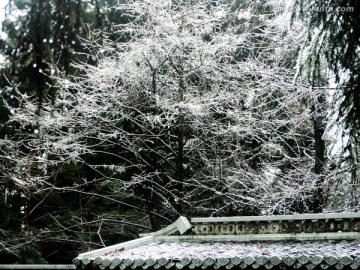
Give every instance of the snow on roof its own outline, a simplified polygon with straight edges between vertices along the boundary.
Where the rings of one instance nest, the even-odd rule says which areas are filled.
[[[257,268],[264,265],[268,269],[274,266],[292,267],[297,268],[303,266],[311,269],[319,265],[321,268],[325,269],[331,266],[340,269],[347,265],[354,269],[360,268],[360,240],[333,242],[326,241],[320,242],[316,241],[308,242],[281,242],[273,243],[259,242],[255,243],[221,242],[180,242],[176,243],[166,242],[155,242],[124,251],[118,250],[114,252],[88,260],[88,265],[97,266],[103,269],[113,269],[117,267],[121,269],[133,269],[138,267],[142,269],[152,268],[157,269],[161,267],[181,269],[188,266],[191,269],[199,267],[204,268],[217,268],[224,266],[228,269],[239,266],[243,269],[248,267]]]
[[[221,267],[226,269],[239,268],[244,269],[271,268],[297,269],[304,267],[310,270],[315,268],[320,269],[360,269],[360,234],[354,226],[355,231],[351,232],[321,233],[312,233],[314,241],[298,241],[295,235],[304,236],[308,233],[292,234],[294,238],[281,238],[281,233],[275,235],[280,237],[278,242],[253,240],[247,241],[240,240],[245,236],[235,235],[201,235],[167,236],[177,229],[182,233],[191,228],[191,224],[181,216],[175,223],[157,232],[145,235],[138,239],[91,252],[81,254],[74,260],[74,264],[80,269],[149,269],[201,269],[217,269]],[[354,217],[342,215],[341,218],[350,220],[357,225],[359,213],[352,216]],[[340,222],[338,215],[321,216],[329,222],[335,217]],[[323,241],[318,239],[330,239],[328,235],[338,235],[337,240],[331,240]],[[255,234],[256,239],[266,238],[265,234]],[[341,235],[351,235],[352,238],[342,238],[348,240],[341,240]],[[193,219],[192,222],[204,222],[204,220]],[[315,217],[304,215],[305,220]],[[298,219],[300,215],[286,218]],[[287,242],[283,239],[295,239]],[[302,237],[298,239],[310,239],[307,237]],[[272,216],[269,220],[278,219]],[[325,238],[317,237],[325,234]],[[252,219],[259,219],[259,216]]]

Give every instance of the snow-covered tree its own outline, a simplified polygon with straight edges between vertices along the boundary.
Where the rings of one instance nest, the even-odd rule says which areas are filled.
[[[125,22],[113,26],[109,38],[100,41],[94,38],[98,34],[90,33],[89,41],[83,41],[97,64],[79,63],[75,65],[81,75],[76,76],[64,75],[57,79],[56,96],[53,102],[43,102],[41,114],[37,113],[37,102],[30,95],[18,92],[20,106],[12,111],[10,122],[29,131],[27,135],[20,133],[17,140],[5,140],[7,152],[2,156],[9,166],[5,172],[7,177],[22,186],[32,186],[39,190],[63,189],[89,195],[88,186],[97,182],[98,189],[90,194],[148,213],[153,230],[157,228],[168,218],[174,219],[178,214],[195,215],[216,215],[284,213],[311,209],[311,195],[316,189],[317,176],[312,172],[314,151],[310,108],[307,102],[314,93],[304,86],[293,84],[294,68],[294,37],[289,34],[281,14],[254,14],[251,10],[222,1],[202,0],[193,1],[177,0],[152,0],[147,1],[129,0],[115,6],[113,11],[122,15]],[[73,182],[61,182],[61,170],[72,164],[82,165],[85,170],[93,172]],[[118,37],[124,43],[114,40],[114,36]]]
[[[0,77],[0,218],[0,226],[2,230],[0,234],[0,260],[4,263],[29,263],[28,259],[31,255],[34,263],[44,262],[33,249],[40,249],[44,251],[43,256],[49,258],[62,258],[59,254],[49,250],[60,250],[52,243],[52,248],[48,248],[49,244],[44,241],[41,246],[31,244],[49,236],[43,234],[38,237],[33,237],[32,231],[39,231],[39,227],[46,225],[48,232],[57,227],[59,218],[64,225],[77,214],[81,216],[81,211],[77,211],[79,205],[75,202],[80,202],[78,196],[58,190],[45,191],[30,189],[17,181],[17,168],[12,168],[13,163],[7,158],[1,158],[5,155],[15,157],[18,153],[13,153],[11,148],[7,148],[9,140],[13,142],[20,142],[31,141],[36,129],[36,122],[21,127],[15,122],[6,122],[11,114],[19,108],[19,93],[28,95],[36,101],[37,113],[41,117],[42,104],[55,99],[54,79],[48,76],[60,71],[69,74],[77,72],[70,64],[76,58],[82,57],[73,53],[85,50],[78,41],[78,35],[84,35],[88,23],[92,23],[90,27],[101,29],[104,14],[100,1],[66,0],[62,1],[52,0],[14,0],[1,2],[7,3],[5,10],[0,11],[6,15],[1,25],[0,52],[4,56],[6,61],[1,64]],[[77,174],[81,172],[81,165],[63,165],[57,174],[63,185],[70,179],[79,178]],[[30,156],[35,154],[24,144],[20,150]],[[61,241],[66,241],[59,232],[55,237]],[[72,258],[73,254],[71,248],[67,248],[69,252],[65,256]],[[64,199],[74,202],[64,207]],[[36,174],[34,167],[31,173]]]

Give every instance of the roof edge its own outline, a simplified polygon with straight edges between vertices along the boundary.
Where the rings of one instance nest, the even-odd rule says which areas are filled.
[[[128,250],[142,245],[150,243],[154,241],[154,237],[152,236],[147,236],[140,238],[136,239],[122,243],[102,248],[80,254],[78,256],[76,259],[81,260],[85,259],[84,258],[101,256],[104,255],[115,252]]]
[[[96,257],[119,251],[124,251],[143,245],[148,244],[154,241],[154,236],[167,236],[177,231],[181,234],[184,234],[187,230],[191,228],[191,224],[186,217],[180,216],[175,222],[164,228],[155,232],[146,234],[140,234],[140,238],[129,241],[122,243],[87,252],[78,255],[74,260],[74,264],[87,258],[92,257]]]
[[[164,236],[169,235],[177,231],[179,231],[180,234],[183,234],[192,227],[192,226],[185,216],[180,216],[175,222],[162,229],[155,232],[149,233],[139,234],[140,237],[151,236]]]
[[[191,223],[202,223],[223,222],[238,222],[261,221],[280,221],[287,220],[291,221],[300,220],[312,220],[335,219],[356,219],[360,218],[360,213],[354,212],[350,212],[346,213],[330,213],[322,214],[324,213],[308,214],[284,215],[257,216],[243,216],[221,217],[197,217],[191,218]]]

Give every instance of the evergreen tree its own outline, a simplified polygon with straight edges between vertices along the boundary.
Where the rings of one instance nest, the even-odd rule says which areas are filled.
[[[321,95],[319,103],[325,104],[326,95],[333,100],[332,113],[337,119],[337,123],[332,123],[331,118],[327,121],[331,123],[326,127],[331,134],[337,128],[342,137],[349,138],[345,144],[341,146],[339,158],[330,157],[334,161],[330,166],[334,173],[329,185],[337,188],[336,193],[341,194],[345,202],[349,194],[357,194],[359,182],[359,150],[358,152],[360,129],[360,98],[359,59],[360,33],[359,25],[360,19],[360,2],[350,0],[320,1],[296,0],[292,2],[293,8],[293,20],[300,18],[306,26],[306,38],[300,58],[300,70],[310,78],[312,86],[328,89],[328,70],[332,71],[335,76],[335,82],[338,86],[334,94],[329,97],[329,92]],[[314,111],[323,111],[314,121],[314,126],[316,130],[317,146],[317,165],[315,169],[319,172],[326,170],[324,163],[324,140],[327,136],[325,132],[325,112],[319,105]],[[351,195],[351,203],[345,203],[352,207],[358,206],[359,198],[355,195]],[[332,139],[339,149],[339,139]]]

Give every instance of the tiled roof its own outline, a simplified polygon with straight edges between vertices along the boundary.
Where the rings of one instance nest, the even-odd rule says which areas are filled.
[[[235,217],[225,218],[192,218],[192,225],[185,217],[180,217],[176,222],[161,230],[153,233],[141,235],[142,237],[128,242],[81,254],[74,260],[74,264],[80,269],[118,269],[125,270],[136,269],[140,270],[171,269],[225,269],[239,268],[244,269],[328,269],[360,269],[360,213],[345,213],[341,214],[314,214],[287,216]],[[182,234],[192,228],[191,233],[187,235],[168,236],[177,231]]]
[[[149,269],[147,268],[157,269],[163,267],[167,269],[173,268],[180,269],[187,267],[190,269],[198,268],[207,269],[217,269],[223,266],[230,269],[236,266],[244,269],[249,267],[256,269],[263,266],[269,269],[275,266],[291,267],[296,269],[304,266],[310,270],[319,265],[323,270],[333,266],[337,269],[341,269],[345,266],[349,266],[353,269],[360,269],[360,240],[346,241],[333,242],[325,241],[321,242],[317,241],[307,242],[282,242],[272,243],[260,242],[256,243],[218,242],[203,242],[199,243],[189,242],[180,242],[176,243],[158,242],[151,243],[125,251],[118,250],[105,255],[93,258],[87,262],[102,269],[113,269],[117,267],[121,269]]]

